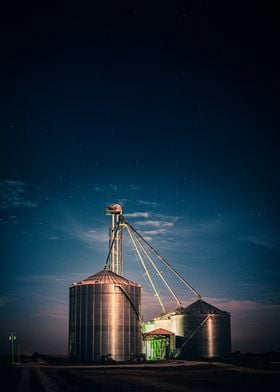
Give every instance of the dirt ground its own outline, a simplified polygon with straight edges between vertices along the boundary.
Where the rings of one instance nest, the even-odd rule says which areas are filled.
[[[6,392],[63,392],[86,392],[90,391],[113,392],[127,392],[134,391],[157,392],[183,391],[188,392],[213,391],[275,391],[274,385],[279,385],[280,377],[280,362],[271,363],[264,366],[244,366],[214,362],[210,363],[204,362],[178,361],[176,362],[164,362],[151,364],[109,365],[98,366],[43,363],[30,363],[0,366],[1,391]]]

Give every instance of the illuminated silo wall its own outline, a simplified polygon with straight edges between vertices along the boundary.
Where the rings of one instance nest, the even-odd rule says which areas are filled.
[[[69,355],[71,360],[80,361],[98,361],[105,358],[117,361],[123,361],[128,360],[140,354],[141,350],[141,327],[140,323],[141,305],[141,286],[118,275],[109,270],[104,270],[70,287],[69,331]]]
[[[144,325],[147,332],[157,328],[163,328],[171,331],[175,333],[179,357],[184,358],[204,358],[223,357],[231,352],[231,339],[230,314],[219,309],[201,300],[199,300],[185,308],[179,309],[154,319]],[[180,347],[187,338],[188,340],[180,351]]]

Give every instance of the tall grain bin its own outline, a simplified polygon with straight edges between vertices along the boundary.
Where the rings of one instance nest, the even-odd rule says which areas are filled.
[[[69,332],[69,355],[71,360],[80,361],[98,361],[104,358],[109,358],[113,360],[120,361],[128,360],[141,353],[141,286],[107,269],[105,269],[93,275],[70,287]]]

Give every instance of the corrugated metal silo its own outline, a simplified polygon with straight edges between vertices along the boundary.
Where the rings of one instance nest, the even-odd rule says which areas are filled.
[[[231,352],[231,339],[230,314],[215,307],[200,299],[185,308],[180,308],[152,320],[146,324],[146,330],[157,328],[165,328],[175,333],[176,337],[176,345],[178,349],[177,356],[184,359],[193,358],[206,358],[223,357]]]
[[[140,354],[141,350],[141,324],[140,320],[141,308],[141,286],[107,269],[105,269],[70,287],[69,332],[69,355],[71,360],[82,361],[98,361],[105,357],[118,361],[128,360],[132,357]]]
[[[230,314],[215,307],[200,299],[182,310],[182,317],[178,321],[178,333],[186,338],[181,348],[179,356],[183,358],[204,358],[223,357],[231,352],[231,341],[230,318]]]

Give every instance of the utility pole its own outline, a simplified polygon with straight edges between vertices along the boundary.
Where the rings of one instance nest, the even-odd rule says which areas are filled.
[[[15,332],[13,331],[11,331],[9,337],[10,342],[11,340],[11,362],[12,364],[16,363],[14,361],[14,345],[16,338]]]

